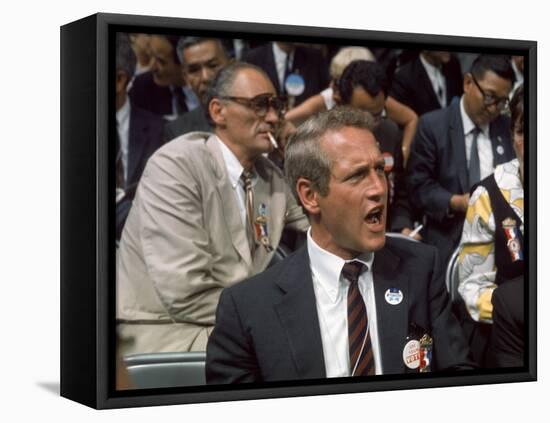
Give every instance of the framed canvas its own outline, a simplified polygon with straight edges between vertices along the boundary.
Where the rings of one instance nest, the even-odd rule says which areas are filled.
[[[61,316],[61,395],[94,408],[107,408],[360,392],[511,382],[532,381],[537,378],[536,309],[536,208],[536,81],[537,42],[512,40],[307,27],[111,14],[98,14],[67,24],[61,28]],[[119,135],[117,124],[117,51],[120,36],[131,38],[141,34],[149,43],[153,36],[176,41],[173,52],[178,52],[178,42],[192,36],[218,40],[235,60],[246,58],[245,50],[268,46],[273,42],[292,44],[313,51],[324,63],[327,79],[319,83],[321,90],[329,86],[329,62],[341,48],[349,46],[368,48],[392,79],[398,69],[415,59],[420,51],[452,53],[462,74],[468,73],[472,63],[479,54],[517,57],[523,59],[526,152],[525,161],[524,280],[524,340],[523,365],[510,367],[481,366],[457,371],[419,372],[416,366],[409,372],[389,374],[382,371],[372,377],[299,378],[264,382],[221,384],[207,384],[204,375],[204,351],[197,349],[121,354],[126,340],[119,330],[121,321],[117,311],[117,260],[122,229],[118,220],[119,203],[117,173]],[[167,142],[165,126],[185,108],[192,110],[200,100],[193,92],[182,90],[190,95],[180,108],[170,101],[168,111],[148,110],[158,116],[150,131],[158,133],[159,145]],[[307,78],[294,81],[283,78],[290,110],[300,102]],[[148,91],[139,107],[150,107],[153,95]],[[157,86],[162,73],[157,66],[157,74],[150,77]],[[449,286],[449,301],[456,300],[456,290]],[[174,55],[174,64],[182,58]],[[131,83],[138,85],[138,76]]]

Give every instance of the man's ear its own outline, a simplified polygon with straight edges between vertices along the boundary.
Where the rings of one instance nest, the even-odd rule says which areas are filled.
[[[467,73],[464,75],[463,82],[463,90],[465,93],[468,92],[474,82],[473,83],[473,78],[471,73]]]
[[[210,101],[208,106],[209,112],[211,118],[214,122],[217,127],[221,127],[225,126],[226,122],[226,109],[224,105],[219,99],[215,98]]]
[[[316,215],[320,213],[320,209],[318,201],[320,195],[317,191],[312,188],[312,182],[308,179],[302,177],[297,180],[296,186],[296,190],[300,201],[302,205],[309,215]]]
[[[115,78],[115,92],[117,93],[121,93],[125,91],[126,91],[127,86],[130,81],[130,78],[126,72],[122,70],[117,70]]]

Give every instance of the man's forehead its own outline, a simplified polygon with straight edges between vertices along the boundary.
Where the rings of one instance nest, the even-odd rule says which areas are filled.
[[[192,45],[188,47],[183,50],[183,55],[187,63],[203,61],[204,60],[209,60],[215,57],[223,58],[224,56],[222,49],[217,40],[208,39]]]
[[[254,69],[246,68],[248,69],[240,69],[234,79],[231,87],[232,95],[238,96],[255,97],[259,95],[266,94],[275,95],[275,89],[268,77],[261,72]]]
[[[499,87],[503,85],[512,85],[511,81],[498,75],[498,74],[491,70],[486,70],[478,80],[479,84],[488,89],[492,89],[492,88],[497,86]]]
[[[328,130],[321,138],[321,146],[325,152],[334,156],[352,156],[368,150],[371,153],[377,154],[380,152],[378,143],[370,129],[351,126],[347,126],[337,129]]]

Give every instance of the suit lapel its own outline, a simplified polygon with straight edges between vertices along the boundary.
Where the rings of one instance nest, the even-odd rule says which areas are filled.
[[[143,119],[141,119],[136,115],[135,108],[131,108],[129,127],[129,140],[127,185],[137,181],[137,177],[136,173],[144,155],[149,141],[148,138],[148,129],[147,122]]]
[[[279,303],[275,304],[275,310],[286,333],[297,372],[297,377],[301,379],[325,378],[326,374],[323,350],[315,298],[307,248],[304,247],[287,259],[287,265],[281,274],[277,283],[284,293],[284,295]]]
[[[277,93],[281,93],[281,88],[279,83],[279,79],[273,51],[273,44],[269,42],[266,57],[266,65],[265,69],[269,77],[273,83],[275,89]]]
[[[463,193],[469,192],[468,173],[466,155],[466,148],[462,118],[460,112],[460,101],[455,101],[449,106],[450,108],[449,113],[451,113],[450,119],[449,132],[452,150],[456,165],[460,185]]]
[[[264,216],[267,220],[267,235],[269,240],[269,244],[272,249],[269,251],[259,242],[254,255],[253,265],[256,272],[263,269],[267,266],[267,262],[271,259],[273,249],[277,248],[284,223],[286,207],[286,199],[284,191],[277,191],[273,184],[272,171],[263,158],[259,158],[256,162],[255,167],[258,177],[254,187],[254,206],[255,220],[260,216],[260,210],[263,210]]]
[[[439,101],[433,87],[430,79],[421,61],[420,56],[416,60],[416,74],[419,79],[417,86],[421,88],[427,106],[428,105],[433,104],[440,105]]]
[[[507,150],[505,143],[507,136],[503,133],[501,125],[498,124],[498,119],[490,124],[489,134],[491,142],[493,155],[493,168],[500,164],[510,160],[507,156]]]
[[[210,136],[206,141],[206,146],[210,151],[217,165],[216,170],[217,189],[221,198],[221,206],[224,210],[223,214],[228,228],[230,232],[233,245],[248,266],[252,266],[252,259],[250,251],[244,226],[241,220],[233,189],[230,183],[222,153],[214,136]]]
[[[379,341],[381,352],[383,370],[384,374],[404,373],[402,354],[409,324],[408,320],[409,298],[409,281],[408,276],[399,271],[400,263],[400,258],[396,255],[387,246],[376,253],[373,265],[373,277],[378,325]],[[403,295],[403,299],[400,304],[394,305],[389,304],[385,298],[386,291],[393,288],[400,290]]]

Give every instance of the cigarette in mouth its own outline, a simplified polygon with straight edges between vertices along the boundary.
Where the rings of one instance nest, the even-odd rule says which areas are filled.
[[[269,139],[274,149],[278,149],[278,147],[277,143],[275,139],[272,135],[271,132],[267,132]]]

